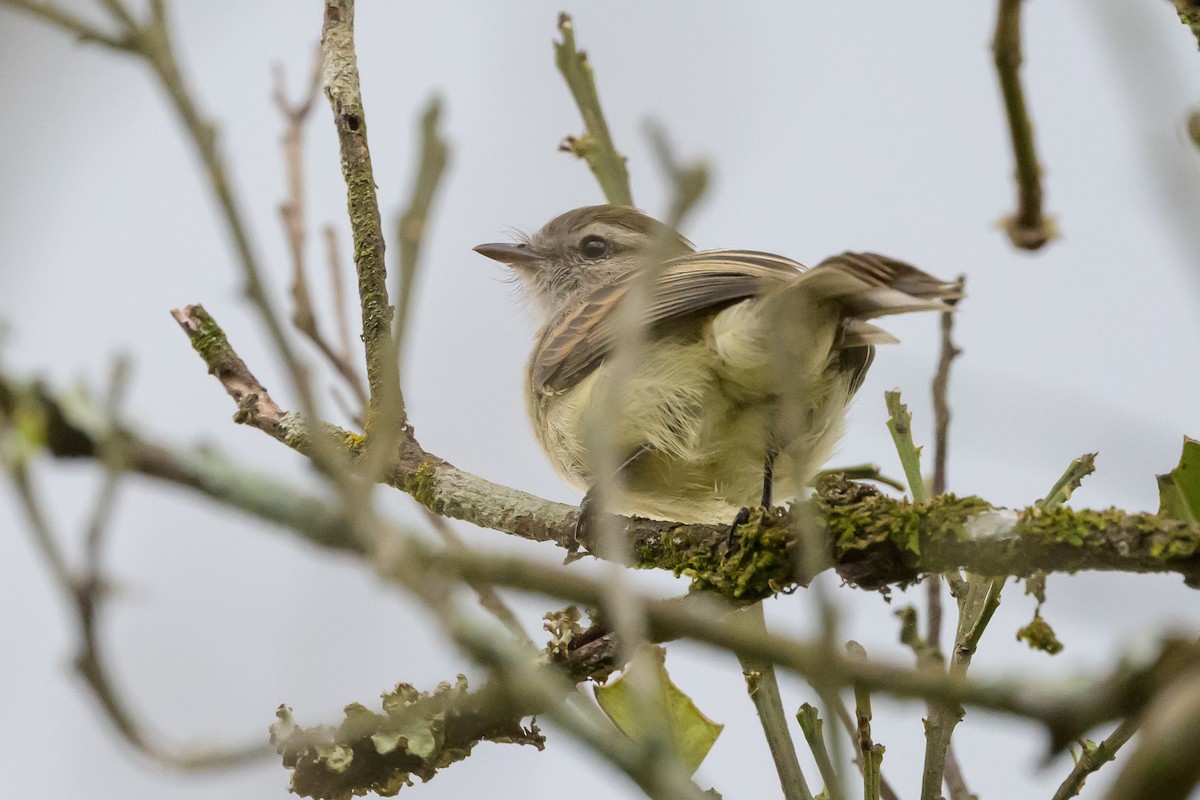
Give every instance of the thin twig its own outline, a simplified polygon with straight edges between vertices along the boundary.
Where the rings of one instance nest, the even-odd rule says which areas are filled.
[[[825,783],[823,794],[830,800],[842,800],[845,796],[841,788],[838,772],[826,747],[823,731],[823,721],[819,718],[817,708],[805,702],[801,707],[796,716]]]
[[[69,12],[52,2],[37,2],[33,0],[0,0],[3,3],[75,35],[80,41],[100,44],[119,51],[128,52],[133,48],[130,39],[112,34]]]
[[[330,279],[331,295],[333,302],[340,350],[339,354],[342,360],[349,361],[352,353],[352,345],[349,319],[342,276],[346,274],[342,264],[336,228],[332,225],[325,225],[323,231],[326,243],[327,263]]]
[[[903,492],[908,487],[900,481],[883,474],[880,465],[873,463],[861,464],[823,469],[814,476],[813,485],[815,485],[828,476],[841,475],[849,480],[860,481],[864,480],[878,482]]]
[[[292,323],[310,340],[344,380],[356,397],[363,414],[369,401],[360,376],[350,363],[348,346],[340,354],[325,337],[320,329],[308,286],[305,246],[306,237],[303,144],[306,124],[321,87],[323,59],[319,45],[314,55],[314,64],[307,89],[301,100],[294,104],[287,99],[283,69],[277,64],[275,70],[274,102],[287,123],[282,141],[289,196],[278,206],[288,243],[293,267],[292,297],[294,304]],[[334,283],[340,287],[340,280]]]
[[[1030,117],[1027,109],[1019,74],[1022,59],[1020,17],[1022,0],[998,0],[998,12],[993,44],[994,60],[1004,101],[1016,165],[1016,175],[1018,187],[1018,203],[1016,212],[1002,221],[1013,245],[1022,249],[1037,250],[1057,235],[1053,219],[1043,214],[1042,205],[1041,167],[1038,160]]]
[[[835,707],[835,711],[844,728],[852,740],[857,742],[859,735],[858,724],[844,702],[839,702]],[[879,748],[880,788],[879,800],[900,800],[899,795],[882,774],[881,768],[883,745],[876,744],[875,747]],[[862,752],[856,747],[854,753],[854,761],[860,772],[864,772],[867,768]]]
[[[633,205],[629,176],[624,156],[616,150],[598,99],[594,76],[586,53],[576,48],[572,18],[564,13],[559,15],[558,26],[563,41],[554,43],[556,64],[568,86],[584,121],[586,133],[578,137],[567,136],[559,148],[585,160],[599,183],[609,203],[628,206]]]
[[[934,450],[934,467],[931,486],[934,497],[944,494],[947,488],[948,440],[951,414],[948,398],[950,370],[954,360],[962,351],[953,343],[952,334],[955,314],[952,310],[940,314],[941,343],[937,370],[931,387],[935,425]],[[927,593],[927,641],[940,655],[943,615],[942,590],[942,577],[936,573],[926,577]],[[947,743],[944,766],[945,782],[952,800],[969,800],[972,796],[967,786],[952,741]],[[965,286],[965,275],[959,275],[956,285],[956,294],[962,296]]]
[[[899,800],[895,791],[882,774],[882,762],[885,749],[883,745],[873,741],[871,729],[872,716],[870,691],[859,685],[854,685],[855,716],[852,720],[843,702],[838,701],[837,712],[851,737],[856,742],[855,759],[863,776],[864,788],[864,800]],[[857,642],[851,641],[846,644],[846,651],[849,657],[867,660],[866,650]]]
[[[307,372],[295,352],[268,292],[245,218],[228,176],[216,129],[199,107],[184,79],[176,58],[163,5],[154,3],[149,21],[137,26],[130,23],[126,32],[136,52],[146,60],[169,97],[204,165],[241,264],[244,278],[244,292],[258,312],[301,400],[301,408],[311,414],[315,407]],[[126,13],[122,19],[132,20],[132,14]],[[122,6],[118,0],[109,5]]]
[[[887,426],[893,438],[914,504],[923,504],[926,500],[925,486],[920,467],[920,457],[922,448],[918,447],[913,443],[911,426],[912,416],[902,401],[900,391],[896,389],[885,393],[885,400],[889,415]]]
[[[400,251],[394,332],[398,357],[403,359],[403,344],[408,332],[413,290],[418,268],[422,243],[431,207],[448,162],[449,146],[438,131],[442,105],[439,98],[434,97],[429,102],[421,118],[421,140],[418,171],[407,207],[397,220],[396,231]]]
[[[931,387],[935,422],[934,453],[934,465],[932,481],[932,491],[935,496],[945,493],[947,484],[948,437],[951,413],[948,401],[948,393],[950,370],[953,362],[962,352],[954,343],[952,338],[954,311],[945,311],[940,316],[941,345],[937,370]],[[961,296],[965,288],[965,275],[960,275],[956,282],[956,295]]]
[[[801,769],[789,728],[774,667],[743,657],[740,660],[749,695],[755,707],[777,771],[784,797],[788,800],[812,800],[813,796]],[[767,633],[762,603],[756,603],[741,613],[749,629]]]
[[[314,407],[305,369],[296,356],[265,287],[257,255],[252,245],[247,225],[227,174],[215,127],[201,110],[184,80],[174,52],[164,2],[151,2],[149,19],[140,23],[122,0],[100,0],[120,30],[117,35],[107,33],[51,3],[28,0],[0,0],[86,40],[98,42],[139,56],[147,63],[170,99],[204,165],[240,262],[245,281],[244,292],[257,310],[281,359],[286,367],[301,401],[301,407],[310,413]]]
[[[1140,719],[1130,718],[1122,721],[1114,731],[1099,744],[1091,747],[1084,747],[1071,772],[1055,792],[1052,800],[1067,800],[1078,795],[1087,777],[1099,769],[1105,764],[1114,760],[1118,751],[1137,731],[1140,725]]]
[[[1081,485],[1083,480],[1095,471],[1095,460],[1098,453],[1088,453],[1072,461],[1067,469],[1054,485],[1045,498],[1038,503],[1039,507],[1050,509],[1062,506]]]
[[[978,644],[999,603],[1004,579],[990,579],[971,574],[967,579],[965,590],[959,597],[959,619],[949,671],[952,678],[965,678]],[[921,800],[935,800],[939,797],[945,773],[948,753],[955,728],[963,716],[963,708],[957,704],[931,704],[926,724],[926,748],[922,781]],[[961,781],[961,770],[957,790],[966,793],[966,787]]]
[[[243,763],[260,760],[270,754],[270,749],[260,743],[232,748],[215,748],[210,745],[197,745],[174,748],[160,743],[162,737],[149,733],[143,723],[137,720],[110,675],[98,631],[100,607],[107,593],[107,584],[98,572],[99,549],[88,552],[88,570],[77,576],[69,567],[47,518],[30,475],[22,463],[9,463],[8,472],[29,526],[64,597],[70,602],[78,625],[79,637],[74,664],[75,669],[84,680],[113,727],[128,744],[147,757],[169,768],[188,771],[195,770],[224,769]],[[93,518],[93,525],[105,525],[112,506],[112,483],[106,483]],[[88,533],[89,540],[100,543],[101,533]]]
[[[492,586],[480,581],[468,581],[468,584],[476,594],[482,607],[486,609],[504,625],[518,642],[524,645],[533,646],[533,641],[525,630],[517,616],[498,594]],[[466,545],[445,519],[422,506],[423,514],[447,547],[461,552],[466,549]]]

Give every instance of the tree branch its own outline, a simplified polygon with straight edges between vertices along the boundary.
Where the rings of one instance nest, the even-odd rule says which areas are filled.
[[[1200,526],[1143,513],[1032,507],[1017,511],[998,509],[977,498],[939,497],[920,507],[881,495],[872,488],[834,478],[823,482],[812,506],[828,537],[829,562],[845,580],[868,589],[913,582],[921,572],[944,572],[961,566],[979,575],[1025,577],[1037,571],[1068,572],[1091,569],[1141,573],[1178,572],[1192,585],[1200,584]],[[698,586],[735,598],[756,599],[810,580],[812,575],[796,575],[790,550],[795,540],[793,520],[786,515],[766,515],[738,528],[731,542],[726,526],[680,524],[635,518],[625,520],[624,534],[631,543],[635,566],[666,569],[690,576]],[[408,435],[382,481],[407,493],[433,512],[534,541],[551,541],[568,550],[574,546],[577,509],[484,480],[426,452]],[[302,418],[279,408],[239,359],[222,331],[200,306],[173,311],[195,348],[240,407],[236,421],[252,425],[302,453],[311,451],[310,427]],[[362,437],[334,426],[321,426],[353,459],[362,456]]]
[[[785,668],[832,686],[861,686],[869,690],[951,704],[975,705],[1036,720],[1047,726],[1056,745],[1065,744],[1095,724],[1135,714],[1157,686],[1200,656],[1196,644],[1169,643],[1155,661],[1126,661],[1107,679],[1078,678],[1066,684],[1031,687],[1022,682],[970,680],[840,655],[821,643],[747,631],[739,622],[728,618],[729,606],[710,597],[706,602],[665,604],[642,597],[654,641],[686,637]],[[38,428],[40,444],[55,457],[103,459],[114,470],[132,472],[192,489],[218,501],[294,531],[312,543],[367,555],[365,541],[347,530],[346,511],[338,504],[301,493],[285,484],[260,477],[208,452],[180,453],[105,422],[92,409],[55,398],[36,385],[22,384],[0,376],[0,408],[7,414],[19,406],[26,417],[24,425]],[[380,523],[381,541],[404,540],[405,569],[462,581],[476,580],[551,596],[589,606],[598,606],[605,591],[605,582],[584,577],[571,570],[534,564],[515,556],[475,551],[462,552],[437,548],[390,525]]]
[[[1016,164],[1016,175],[1018,186],[1018,205],[1016,213],[1002,221],[1013,245],[1022,249],[1037,250],[1056,236],[1053,219],[1043,215],[1042,204],[1041,167],[1038,161],[1031,122],[1025,101],[1019,75],[1022,58],[1021,49],[1020,15],[1022,0],[999,0],[993,47],[994,59],[1006,111]]]
[[[430,211],[449,158],[449,147],[439,131],[442,104],[439,98],[435,97],[430,100],[421,119],[421,142],[418,172],[407,207],[396,222],[396,233],[400,251],[396,308],[395,334],[397,354],[402,357],[402,344],[407,333],[414,285],[420,258],[421,246]]]
[[[559,15],[558,26],[563,41],[554,43],[556,65],[567,84],[584,121],[586,133],[580,137],[569,136],[564,139],[560,149],[586,161],[601,187],[609,203],[628,206],[633,205],[629,176],[624,156],[616,150],[600,105],[593,72],[586,53],[576,48],[572,18],[564,13]]]
[[[773,665],[760,663],[743,657],[740,661],[748,692],[758,714],[765,738],[774,761],[785,800],[812,800],[813,796],[801,769],[784,710],[778,681]],[[767,630],[763,606],[760,601],[741,613],[750,628],[765,634]]]
[[[362,414],[369,403],[359,375],[350,363],[348,346],[338,352],[321,331],[309,292],[306,265],[305,243],[306,237],[303,156],[304,128],[321,86],[323,59],[319,46],[314,57],[314,65],[307,89],[302,99],[293,105],[287,98],[282,67],[276,64],[274,102],[287,124],[282,140],[289,195],[279,208],[290,251],[293,268],[292,294],[294,305],[291,323],[308,338],[343,379],[357,399]],[[340,290],[340,282],[335,274],[334,285]]]
[[[370,153],[367,144],[367,130],[354,45],[354,0],[325,0],[322,46],[325,57],[324,87],[331,106],[338,136],[343,176],[347,187],[347,202],[352,231],[362,317],[362,335],[365,348],[369,398],[365,428],[368,437],[382,421],[386,430],[405,423],[405,415],[391,328],[393,311],[389,303],[386,277],[385,246]],[[397,406],[388,412],[386,422],[381,417],[385,404]]]
[[[1114,731],[1098,745],[1084,746],[1071,772],[1055,793],[1052,800],[1067,800],[1078,795],[1087,777],[1105,764],[1115,759],[1117,752],[1138,730],[1139,721],[1131,718],[1122,721]]]

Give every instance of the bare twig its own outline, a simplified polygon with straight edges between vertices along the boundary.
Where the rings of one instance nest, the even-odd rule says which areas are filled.
[[[912,416],[902,401],[900,391],[896,389],[885,393],[885,400],[889,414],[887,426],[893,438],[909,487],[909,491],[914,503],[923,504],[926,500],[926,491],[920,467],[920,457],[922,448],[918,447],[913,443],[911,427]]]
[[[1138,741],[1104,796],[1104,800],[1187,800],[1195,796],[1194,789],[1200,785],[1200,760],[1196,757],[1200,749],[1200,662],[1193,660],[1185,673],[1174,677],[1159,685],[1157,694],[1140,715],[1141,725]],[[1131,731],[1118,729],[1123,737]]]
[[[870,692],[863,687],[855,685],[854,689],[855,701],[855,720],[851,721],[846,713],[844,704],[839,703],[838,708],[850,734],[856,743],[856,759],[863,776],[864,789],[863,794],[865,800],[896,800],[895,793],[882,776],[881,766],[885,748],[872,740],[871,726],[872,716]],[[865,649],[857,642],[851,641],[846,644],[847,654],[851,657],[865,660],[867,656]]]
[[[314,64],[307,90],[301,100],[293,105],[287,98],[282,67],[276,64],[274,102],[287,123],[282,140],[289,195],[279,208],[287,238],[293,267],[292,297],[294,304],[292,322],[317,348],[355,394],[363,413],[368,405],[368,398],[358,373],[350,363],[348,345],[339,353],[324,336],[319,325],[308,286],[305,247],[306,238],[303,145],[305,126],[321,87],[323,58],[319,45],[314,56]],[[334,284],[340,289],[340,282],[335,275]]]
[[[125,27],[125,34],[131,43],[131,49],[145,59],[169,97],[204,165],[242,267],[245,294],[257,310],[281,359],[286,367],[301,401],[301,407],[307,410],[315,409],[306,369],[296,355],[264,282],[258,256],[252,244],[249,230],[228,176],[216,129],[199,107],[183,78],[170,36],[164,4],[151,3],[151,15],[146,22],[138,24],[119,0],[106,0],[106,4]]]
[[[617,311],[619,319],[608,378],[599,390],[599,401],[585,431],[591,475],[597,476],[589,492],[600,512],[593,522],[598,534],[596,551],[609,563],[606,569],[607,590],[602,607],[617,636],[623,663],[633,660],[647,636],[645,611],[632,589],[626,567],[631,561],[632,550],[617,518],[605,512],[619,476],[621,459],[627,456],[619,451],[615,435],[626,389],[634,377],[646,345],[646,313],[654,284],[666,259],[657,255],[666,251],[666,239],[654,243],[655,251],[635,276]],[[662,762],[678,762],[676,743],[669,730],[667,708],[649,670],[633,672],[631,687],[646,710],[645,719],[649,722],[642,733],[643,745],[658,752]],[[663,230],[678,229],[703,192],[708,174],[703,164],[679,165],[660,135],[657,148],[672,188],[670,209]]]
[[[839,702],[834,710],[852,741],[859,742],[859,730],[858,723],[847,708],[845,702]],[[882,774],[881,767],[884,746],[876,743],[874,748],[878,748],[878,755],[876,768],[880,771],[879,779],[880,791],[877,800],[900,800],[899,795]],[[860,747],[855,747],[853,754],[853,759],[860,772],[864,774],[864,782],[866,779],[865,771],[870,767],[866,762]]]
[[[954,359],[963,352],[955,345],[952,339],[954,312],[948,310],[940,315],[941,342],[939,359],[936,374],[932,384],[932,396],[935,421],[934,464],[932,483],[932,491],[935,496],[946,492],[947,480],[948,438],[951,413],[948,401],[948,391],[950,371]],[[956,282],[956,294],[962,296],[965,286],[965,275],[960,275]]]
[[[80,634],[73,666],[86,683],[113,727],[128,744],[147,757],[167,767],[182,770],[224,769],[244,762],[260,760],[270,754],[270,749],[258,743],[234,748],[218,748],[207,745],[193,745],[176,748],[162,743],[162,737],[151,733],[134,715],[110,674],[99,634],[99,614],[108,586],[98,571],[100,533],[95,527],[88,533],[89,543],[87,570],[77,576],[68,566],[27,469],[20,462],[8,464],[8,472],[27,521],[61,591],[73,609]],[[101,527],[106,524],[114,495],[115,481],[115,476],[105,483],[91,525]]]
[[[948,310],[940,315],[941,344],[937,370],[931,387],[935,420],[934,465],[931,488],[934,496],[945,494],[947,484],[948,439],[951,414],[948,398],[949,379],[952,361],[962,353],[952,340],[954,313]],[[927,592],[927,641],[940,655],[943,613],[942,596],[942,577],[932,573],[926,578]],[[970,800],[972,796],[967,786],[951,740],[947,743],[944,765],[945,782],[952,800]],[[957,281],[957,294],[961,296],[965,287],[965,276],[960,275]]]
[[[1087,777],[1107,763],[1114,760],[1118,751],[1138,730],[1140,723],[1138,719],[1131,718],[1122,721],[1115,730],[1098,745],[1084,747],[1071,772],[1055,792],[1052,800],[1067,800],[1078,795]]]
[[[1002,221],[1013,245],[1022,249],[1037,250],[1057,235],[1053,219],[1044,215],[1042,209],[1041,167],[1037,156],[1031,123],[1020,80],[1019,71],[1022,62],[1020,18],[1022,0],[998,0],[998,12],[993,44],[994,60],[1004,101],[1015,158],[1018,189],[1018,208],[1013,215]]]
[[[407,208],[397,220],[396,229],[400,252],[394,333],[398,358],[403,358],[403,342],[407,334],[414,283],[417,273],[422,242],[430,210],[448,161],[449,149],[438,128],[441,112],[441,100],[435,97],[431,99],[421,119],[421,144],[418,171]]]
[[[812,800],[813,796],[801,769],[784,710],[777,677],[773,666],[742,657],[740,660],[749,695],[757,711],[779,778],[784,797],[788,800]],[[765,634],[767,630],[762,603],[756,603],[741,613],[750,628]]]
[[[100,44],[119,51],[130,52],[133,46],[129,39],[108,32],[94,25],[90,22],[62,8],[55,3],[46,1],[40,2],[33,0],[0,0],[4,4],[19,10],[76,36],[80,41]]]
[[[333,302],[340,349],[339,353],[342,360],[349,361],[351,357],[352,347],[349,321],[342,278],[345,272],[342,266],[336,228],[330,224],[323,227],[323,232],[326,242],[327,264],[330,277],[331,295]]]
[[[813,754],[825,784],[823,794],[831,800],[840,800],[844,798],[837,770],[826,747],[823,731],[823,721],[819,718],[817,708],[805,702],[796,716],[803,733]]]
[[[559,148],[585,160],[599,183],[609,203],[628,206],[633,204],[628,173],[624,156],[616,150],[600,105],[593,73],[586,53],[576,48],[573,23],[570,16],[564,13],[559,15],[558,26],[563,41],[554,43],[556,63],[568,86],[583,118],[586,133],[578,137],[567,136]]]
[[[512,609],[506,604],[493,587],[486,583],[478,581],[467,581],[479,599],[480,605],[494,615],[509,631],[517,642],[532,647],[533,642]],[[425,517],[448,548],[461,552],[466,549],[466,545],[445,519],[422,506],[421,509]]]

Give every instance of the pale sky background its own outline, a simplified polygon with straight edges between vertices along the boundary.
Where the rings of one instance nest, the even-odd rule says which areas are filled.
[[[666,193],[643,136],[648,118],[665,125],[681,156],[707,158],[715,173],[710,192],[684,232],[700,246],[768,249],[810,263],[847,248],[882,251],[944,276],[969,275],[956,334],[966,353],[953,372],[952,489],[1019,506],[1042,496],[1074,456],[1098,449],[1098,471],[1073,498],[1076,505],[1155,509],[1154,475],[1174,465],[1183,433],[1200,436],[1200,376],[1189,357],[1200,337],[1200,160],[1184,131],[1185,114],[1200,101],[1200,53],[1168,3],[1091,0],[1028,3],[1025,16],[1026,82],[1046,174],[1047,207],[1064,235],[1036,256],[1013,251],[994,223],[1014,206],[1011,157],[989,49],[995,3],[577,3],[578,40],[591,54],[613,133],[629,157],[637,203],[661,214]],[[232,406],[167,315],[170,307],[202,301],[283,405],[295,405],[259,323],[239,296],[239,274],[191,146],[143,66],[0,9],[0,318],[11,328],[2,354],[9,370],[43,375],[56,386],[102,382],[114,353],[131,353],[136,365],[125,414],[139,426],[181,444],[209,443],[255,467],[310,482],[305,462],[255,431],[231,424]],[[421,443],[462,468],[557,500],[576,501],[544,462],[524,418],[519,382],[532,331],[499,268],[469,249],[602,198],[587,168],[554,148],[581,124],[551,57],[558,2],[362,2],[358,11],[359,56],[376,177],[388,219],[402,206],[415,168],[416,116],[432,91],[443,95],[453,160],[428,235],[405,384]],[[173,742],[261,737],[283,701],[304,725],[335,721],[346,702],[370,703],[399,680],[427,688],[472,668],[405,597],[352,558],[334,557],[172,489],[130,479],[120,499],[107,565],[120,590],[103,621],[114,673],[136,710]],[[288,775],[275,760],[220,774],[181,776],[155,767],[120,744],[69,667],[74,626],[5,491],[0,492],[0,759],[10,797],[284,799]],[[236,185],[281,303],[289,268],[275,208],[283,193],[279,116],[269,101],[271,62],[282,61],[297,92],[320,30],[319,2],[172,2],[183,68],[205,108],[217,119]],[[1200,598],[1176,577],[1052,576],[1045,613],[1067,648],[1053,660],[1013,640],[1034,604],[1012,585],[979,651],[978,673],[1048,675],[1103,668],[1112,654],[1168,627],[1198,634]],[[638,797],[635,787],[551,728],[547,751],[483,744],[469,760],[406,792],[426,798]],[[727,728],[698,777],[732,799],[778,796],[778,784],[734,659],[676,644],[667,661],[678,683]],[[888,322],[905,344],[879,353],[835,462],[877,461],[900,473],[884,423],[883,390],[900,385],[914,412],[917,441],[929,441],[928,384],[937,352],[936,320],[914,317]],[[1070,768],[1065,756],[1042,768],[1043,735],[1033,726],[970,712],[956,741],[969,784],[985,798],[1048,797]],[[325,103],[316,109],[306,150],[311,228],[334,221],[350,254],[335,138]],[[904,798],[917,797],[922,743],[918,706],[877,702],[876,738],[888,747],[883,769]],[[92,466],[51,464],[40,470],[60,533],[76,546],[98,482]],[[892,611],[878,595],[839,590],[844,635],[901,659]],[[802,592],[768,604],[773,622],[796,631],[811,626],[811,603]],[[554,561],[558,552],[463,526],[476,547],[511,547]],[[519,600],[534,632],[549,601]],[[1098,797],[1116,771],[1110,766],[1089,782],[1083,797]],[[812,698],[803,682],[786,680],[789,708]],[[666,575],[643,575],[658,592],[683,589]],[[416,519],[406,498],[390,497],[396,515]],[[313,235],[310,261],[322,265],[322,246]],[[924,597],[897,595],[892,608]]]

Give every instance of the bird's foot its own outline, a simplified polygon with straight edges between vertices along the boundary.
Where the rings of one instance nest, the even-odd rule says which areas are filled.
[[[738,528],[749,523],[755,511],[759,512],[760,519],[765,517],[771,513],[771,508],[764,506],[758,506],[757,508],[747,507],[742,507],[737,513],[728,529],[726,540],[726,551],[731,550],[735,540]]]
[[[584,495],[578,507],[578,515],[572,533],[572,539],[569,543],[567,556],[564,563],[569,563],[581,559],[588,553],[594,551],[597,539],[599,535],[602,511],[594,489],[590,489]]]

